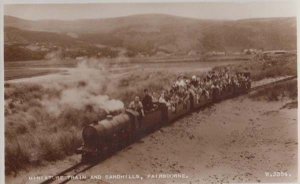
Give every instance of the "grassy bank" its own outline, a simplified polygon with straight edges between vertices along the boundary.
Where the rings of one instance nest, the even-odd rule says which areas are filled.
[[[66,109],[57,116],[50,113],[47,108],[43,103],[43,99],[47,96],[54,98],[61,95],[61,91],[54,89],[48,89],[36,84],[6,84],[5,89],[5,159],[6,173],[16,172],[20,169],[24,169],[27,165],[42,164],[46,161],[53,161],[74,153],[75,149],[81,144],[81,130],[85,123],[91,122],[98,117],[92,116],[102,114],[99,112],[91,111],[86,107],[80,110],[71,107]]]
[[[276,84],[256,91],[250,94],[250,98],[257,100],[276,101],[281,100],[286,98],[294,100],[297,100],[298,91],[297,86],[297,80],[291,80],[293,81],[289,81],[282,83]]]
[[[81,145],[81,131],[84,126],[105,117],[106,112],[100,109],[94,108],[92,102],[79,107],[74,107],[70,104],[61,108],[58,113],[53,113],[49,112],[50,102],[56,100],[61,100],[66,90],[64,88],[52,87],[46,87],[42,85],[25,83],[21,84],[7,83],[5,87],[5,158],[6,174],[13,173],[17,173],[20,169],[24,169],[28,166],[45,164],[49,161],[54,161],[65,157],[74,153],[75,149]],[[115,99],[119,99],[123,101],[127,104],[132,100],[135,95],[142,94],[143,89],[147,88],[153,91],[159,91],[169,84],[176,76],[175,74],[164,73],[160,72],[146,72],[142,73],[132,73],[126,76],[116,80],[112,80],[102,87],[100,91],[93,91],[93,93],[106,94]],[[92,90],[88,88],[80,89],[89,82],[79,80],[74,85],[78,91],[85,90]],[[67,93],[69,96],[73,93]]]

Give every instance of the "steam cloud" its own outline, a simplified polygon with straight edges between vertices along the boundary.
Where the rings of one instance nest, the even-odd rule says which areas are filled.
[[[109,78],[109,75],[106,69],[102,63],[95,59],[86,59],[78,63],[76,69],[69,70],[69,75],[64,77],[61,81],[56,81],[53,83],[46,83],[42,85],[50,89],[54,88],[59,91],[61,95],[52,97],[47,96],[42,100],[42,104],[46,107],[49,112],[57,116],[67,107],[78,109],[78,110],[85,109],[87,106],[92,107],[93,111],[99,112],[100,110],[104,110],[108,113],[113,112],[120,111],[124,108],[124,104],[121,100],[110,99],[108,95],[103,95],[103,93],[107,87],[107,84],[111,82]]]

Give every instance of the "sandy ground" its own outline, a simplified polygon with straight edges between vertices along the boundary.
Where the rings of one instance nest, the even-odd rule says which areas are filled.
[[[73,180],[69,183],[100,183],[104,181],[115,184],[150,183],[162,184],[167,183],[207,183],[276,182],[297,182],[297,108],[283,108],[289,101],[270,102],[260,101],[254,101],[245,96],[236,98],[224,101],[188,115],[172,124],[157,131],[123,150],[81,175],[88,178],[93,177],[95,179]],[[24,171],[16,178],[9,176],[5,182],[9,183],[38,183],[39,180],[29,180],[28,176],[50,175],[69,166],[79,160],[79,156],[72,156],[65,160],[50,164],[44,167],[32,169],[28,172]],[[165,179],[158,178],[160,174],[172,174],[182,179],[169,178]],[[284,176],[266,176],[268,172],[273,175],[277,172]],[[128,179],[117,179],[117,175],[121,175]]]

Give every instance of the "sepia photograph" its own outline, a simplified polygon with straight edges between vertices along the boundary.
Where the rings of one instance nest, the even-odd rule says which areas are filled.
[[[205,1],[183,2],[177,1],[87,2],[7,3],[3,5],[3,28],[4,110],[4,150],[5,184],[50,184],[54,183],[83,184],[174,184],[259,183],[298,183],[298,137],[297,38],[297,2],[292,0],[235,1]]]

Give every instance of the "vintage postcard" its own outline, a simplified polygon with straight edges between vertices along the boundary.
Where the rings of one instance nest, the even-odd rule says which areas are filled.
[[[298,103],[297,74],[297,1],[251,1],[139,2],[59,2],[52,3],[4,3],[3,8],[4,92],[5,183],[14,184],[82,183],[95,184],[159,184],[246,183],[296,183],[298,179],[298,128],[297,119]]]

